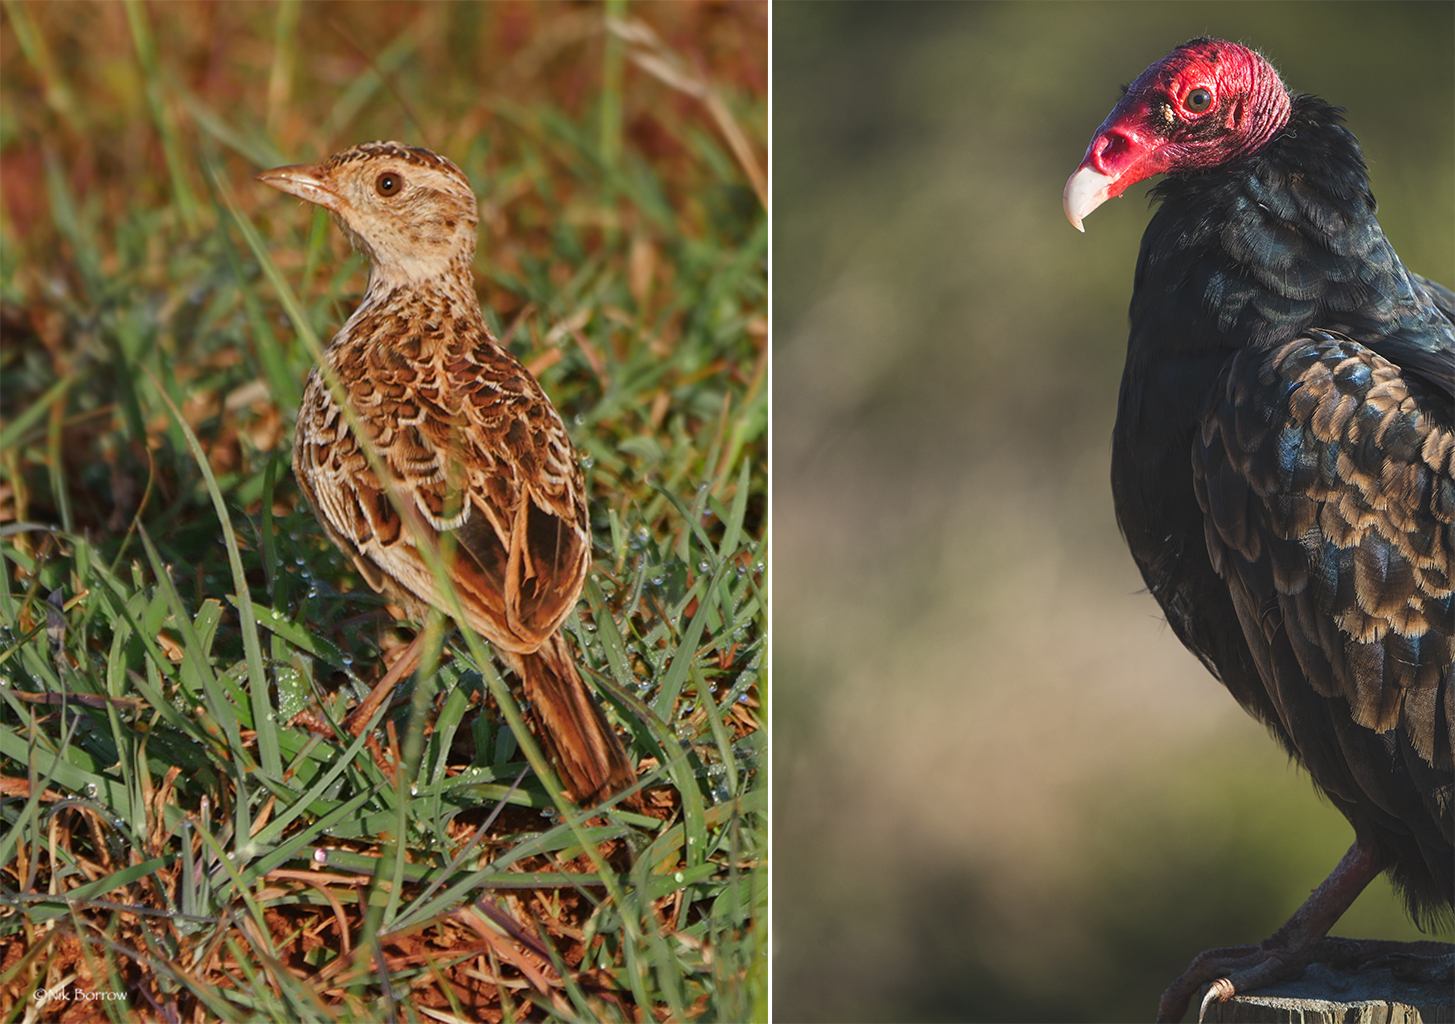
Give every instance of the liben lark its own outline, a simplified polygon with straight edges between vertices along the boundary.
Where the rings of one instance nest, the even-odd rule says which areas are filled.
[[[367,294],[325,351],[325,359],[388,480],[381,480],[318,366],[310,372],[300,409],[293,453],[294,476],[328,535],[351,558],[370,585],[419,618],[428,606],[452,611],[419,545],[436,545],[448,534],[446,570],[468,627],[488,639],[498,656],[522,681],[535,733],[573,801],[592,803],[632,784],[636,773],[620,742],[585,687],[560,627],[575,605],[590,565],[590,540],[582,472],[561,418],[532,375],[495,340],[485,322],[472,281],[478,206],[468,181],[452,162],[427,150],[388,141],[361,144],[313,165],[284,166],[257,175],[267,185],[327,208],[371,265]],[[418,654],[392,669],[348,721],[351,731],[360,732]]]

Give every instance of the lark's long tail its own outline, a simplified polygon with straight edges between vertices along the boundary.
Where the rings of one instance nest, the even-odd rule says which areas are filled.
[[[530,655],[505,655],[510,668],[521,678],[530,708],[527,716],[546,755],[560,779],[567,795],[578,804],[588,805],[608,797],[632,784],[636,778],[635,768],[608,722],[588,691],[576,667],[574,656],[564,636],[558,630],[540,649]]]

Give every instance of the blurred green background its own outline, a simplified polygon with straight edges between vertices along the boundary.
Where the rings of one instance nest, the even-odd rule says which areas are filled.
[[[1263,940],[1331,869],[1352,839],[1351,829],[1169,632],[1115,528],[1108,483],[1109,447],[1137,246],[1149,217],[1143,185],[1093,214],[1083,237],[1063,219],[1060,190],[1125,83],[1181,42],[1203,33],[1243,41],[1268,54],[1290,85],[1342,104],[1367,156],[1385,230],[1413,270],[1455,285],[1455,8],[1448,4],[1146,3],[812,4],[773,4],[775,680],[774,1009],[779,1020],[1149,1020],[1160,992],[1202,948]],[[1336,934],[1418,938],[1382,880],[1357,902]]]

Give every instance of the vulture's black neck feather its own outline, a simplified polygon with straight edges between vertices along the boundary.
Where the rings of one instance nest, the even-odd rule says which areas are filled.
[[[1438,308],[1419,280],[1403,266],[1379,225],[1362,155],[1355,137],[1343,126],[1340,110],[1313,96],[1295,95],[1288,124],[1274,140],[1253,155],[1216,168],[1167,176],[1151,193],[1161,204],[1143,237],[1132,304],[1128,374],[1154,373],[1165,380],[1168,372],[1150,369],[1166,359],[1187,363],[1187,373],[1178,375],[1190,390],[1203,373],[1243,347],[1272,347],[1315,327],[1346,333],[1437,388],[1455,390],[1455,326]]]

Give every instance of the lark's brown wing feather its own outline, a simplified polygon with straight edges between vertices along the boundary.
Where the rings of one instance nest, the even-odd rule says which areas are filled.
[[[1426,390],[1372,350],[1341,336],[1317,331],[1269,351],[1244,350],[1232,360],[1193,446],[1194,482],[1213,566],[1228,585],[1245,636],[1284,729],[1321,787],[1350,814],[1358,831],[1362,818],[1418,846],[1433,875],[1448,888],[1455,829],[1455,797],[1449,784],[1455,723],[1455,618],[1452,614],[1452,553],[1455,549],[1455,434],[1449,397]]]
[[[319,374],[310,378],[295,446],[295,471],[334,538],[351,554],[372,584],[447,610],[434,576],[415,544],[421,534],[433,542],[448,532],[456,546],[449,569],[469,625],[502,649],[527,654],[544,643],[574,606],[590,563],[583,485],[563,423],[532,377],[482,330],[451,322],[448,332],[438,329],[451,315],[444,302],[415,294],[351,323],[350,340],[329,350],[329,360],[416,525],[407,530]]]
[[[416,543],[419,536],[434,544],[445,534],[455,542],[448,572],[469,626],[486,637],[522,681],[538,739],[572,799],[591,803],[633,783],[636,774],[619,740],[586,690],[559,626],[578,598],[590,562],[583,484],[561,421],[530,375],[483,333],[456,330],[450,345],[428,349],[418,333],[432,321],[416,317],[389,327],[396,341],[387,347],[366,340],[383,336],[369,328],[329,351],[329,359],[396,486],[411,525],[401,519],[319,373],[311,376],[302,406],[294,453],[295,474],[330,535],[353,559],[372,586],[390,594],[417,614],[425,604],[451,610]]]

